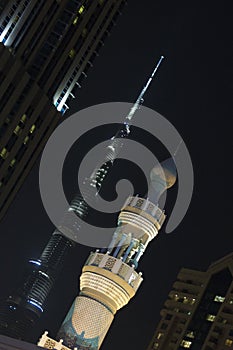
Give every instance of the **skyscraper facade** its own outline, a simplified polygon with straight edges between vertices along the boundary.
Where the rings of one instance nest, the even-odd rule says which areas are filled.
[[[177,278],[161,312],[162,318],[158,325],[148,349],[149,350],[181,350],[185,349],[198,350],[220,350],[233,348],[233,253],[210,265],[206,272],[187,269],[183,268],[179,273]]]
[[[74,97],[75,89],[80,86],[99,49],[103,44],[103,40],[113,25],[116,17],[125,1],[114,0],[106,1],[72,1],[32,1],[10,1],[6,6],[1,16],[2,23],[0,36],[1,44],[0,51],[2,68],[0,72],[1,78],[0,101],[2,115],[0,127],[2,147],[0,155],[1,177],[1,216],[3,214],[49,136],[68,107],[68,99]],[[45,303],[62,267],[65,258],[70,250],[75,244],[73,240],[65,237],[57,228],[39,258],[29,260],[29,271],[21,287],[0,303],[0,333],[19,339],[32,340],[30,330],[43,312]],[[85,201],[80,197],[76,197],[69,207],[83,218],[87,213],[87,207]],[[94,192],[96,188],[89,186]]]
[[[2,8],[0,18],[0,148],[0,218],[3,216],[52,132],[68,108],[69,99],[74,98],[78,89],[82,84],[87,75],[88,71],[115,22],[116,18],[126,0],[55,0],[51,1],[41,0],[12,0],[0,2]]]

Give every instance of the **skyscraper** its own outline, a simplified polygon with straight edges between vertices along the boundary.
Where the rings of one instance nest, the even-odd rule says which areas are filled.
[[[84,220],[93,213],[93,209],[88,203],[95,201],[96,197],[109,170],[112,166],[123,144],[123,139],[127,137],[130,133],[130,125],[135,114],[143,102],[143,97],[163,59],[163,55],[158,62],[146,84],[143,88],[122,125],[103,152],[102,158],[89,177],[86,177],[83,182],[84,188],[83,196],[80,192],[75,196],[61,220],[60,225],[55,230],[51,238],[39,258],[29,260],[30,272],[26,273],[26,278],[19,289],[17,290],[5,300],[0,303],[0,334],[1,334],[24,340],[30,340],[34,339],[29,331],[34,325],[44,311],[44,307],[50,292],[55,282],[58,277],[64,261],[71,248],[75,246],[79,236],[81,225],[78,218]]]
[[[139,261],[151,240],[156,237],[165,219],[164,211],[159,208],[158,202],[161,195],[164,191],[174,185],[176,178],[176,170],[172,158],[161,163],[161,167],[157,165],[151,170],[151,186],[147,198],[141,198],[137,196],[128,198],[120,213],[118,220],[118,226],[108,247],[91,253],[84,266],[82,272],[80,279],[80,291],[79,295],[75,300],[62,325],[58,334],[58,339],[62,339],[64,345],[70,348],[85,349],[95,350],[99,349],[105,337],[117,311],[127,304],[137,291],[142,281],[141,273],[137,271]],[[44,346],[54,341],[44,336],[39,344]]]
[[[10,1],[6,6],[1,16],[1,39],[0,51],[2,68],[0,72],[1,78],[0,101],[2,115],[0,129],[1,141],[3,146],[0,153],[1,179],[1,201],[0,216],[3,214],[46,141],[57,124],[61,115],[66,112],[68,99],[73,96],[75,88],[79,87],[99,49],[103,44],[103,39],[108,33],[125,0],[97,1],[52,1]],[[30,271],[21,287],[0,304],[0,333],[20,339],[31,340],[29,329],[33,326],[44,310],[44,305],[63,264],[64,259],[75,243],[63,235],[56,229],[39,258],[29,260]],[[80,217],[86,215],[87,208],[82,198],[78,203],[76,198],[72,204]]]
[[[65,0],[61,1],[31,0],[12,0],[0,2],[3,8],[0,15],[0,144],[0,218],[3,216],[51,134],[68,107],[69,99],[74,97],[78,89],[87,75],[88,71],[115,22],[116,18],[126,0]]]
[[[148,349],[149,350],[180,350],[184,349],[201,350],[220,350],[233,348],[233,252],[231,254],[216,262],[210,265],[206,272],[199,271],[182,268],[161,312],[162,318],[158,325]]]

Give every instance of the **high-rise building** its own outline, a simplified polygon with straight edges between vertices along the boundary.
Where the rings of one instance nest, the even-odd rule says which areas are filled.
[[[162,317],[157,327],[152,340],[147,350],[181,350],[185,349],[198,350],[221,350],[233,348],[233,252],[231,254],[212,264],[210,266],[206,272],[199,271],[182,268],[161,312]]]
[[[18,1],[9,1],[1,15],[0,49],[1,63],[0,102],[1,108],[0,131],[2,147],[0,152],[1,182],[1,200],[0,217],[6,209],[46,141],[67,108],[68,99],[73,96],[75,88],[79,87],[86,73],[110,29],[125,0],[63,1]],[[44,310],[44,305],[59,274],[66,256],[75,243],[63,235],[59,230],[55,231],[39,258],[29,260],[30,271],[21,287],[0,304],[0,333],[9,336],[20,339],[31,340],[31,334],[28,330],[33,326]],[[76,196],[70,207],[81,217],[85,216],[88,209],[84,200]],[[95,192],[95,187],[88,186]]]
[[[118,220],[118,226],[108,247],[91,253],[84,265],[80,279],[80,292],[71,307],[58,333],[57,338],[63,341],[63,345],[71,349],[76,348],[80,350],[88,349],[95,350],[99,349],[107,333],[117,311],[127,304],[137,291],[142,281],[141,273],[137,271],[139,261],[151,240],[156,237],[165,219],[164,211],[159,208],[158,201],[161,195],[166,189],[172,187],[176,180],[176,172],[173,160],[169,159],[161,163],[162,168],[158,165],[153,168],[151,172],[151,185],[147,198],[141,198],[137,196],[128,198],[120,213]],[[41,338],[40,345],[48,348],[52,343],[54,347],[58,343],[45,334],[45,336]]]
[[[3,216],[51,134],[68,107],[69,99],[76,95],[76,91],[82,84],[85,77],[106,37],[114,24],[115,20],[126,0],[55,0],[51,1],[41,0],[11,0],[0,2],[1,9],[0,18],[0,154],[0,218]]]

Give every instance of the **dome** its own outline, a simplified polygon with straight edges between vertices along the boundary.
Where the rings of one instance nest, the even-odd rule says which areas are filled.
[[[158,202],[159,199],[163,192],[174,185],[176,181],[177,177],[176,166],[174,161],[173,158],[169,158],[162,162],[157,164],[151,171],[150,175],[151,185],[149,191],[149,198],[154,202]]]
[[[166,188],[170,188],[171,187],[175,184],[177,176],[176,167],[175,163],[173,159],[174,158],[169,158],[165,160],[160,164],[156,165],[151,171],[150,176],[150,178],[152,182],[153,183],[159,180],[162,181],[166,183]]]

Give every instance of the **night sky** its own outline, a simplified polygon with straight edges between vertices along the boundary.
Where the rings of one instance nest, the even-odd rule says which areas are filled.
[[[100,103],[120,101],[133,103],[158,58],[162,55],[166,57],[145,98],[145,105],[157,111],[170,121],[182,136],[189,150],[193,162],[195,181],[193,197],[188,211],[182,222],[172,234],[165,234],[162,229],[159,235],[148,248],[139,265],[139,271],[143,272],[144,281],[137,294],[125,308],[119,311],[102,346],[102,350],[131,349],[137,350],[146,349],[149,343],[160,317],[159,313],[181,267],[205,270],[210,264],[232,251],[233,238],[232,233],[232,140],[231,128],[232,122],[232,106],[230,96],[232,89],[232,18],[233,4],[231,0],[211,1],[129,0],[111,35],[107,40],[76,99],[72,101],[69,112],[66,117],[81,109]],[[40,198],[38,181],[39,161],[34,167],[0,225],[1,234],[0,243],[0,263],[1,297],[9,294],[21,282],[26,261],[30,258],[38,258],[54,229],[44,209]],[[79,277],[82,266],[91,249],[78,245],[70,256],[58,281],[49,298],[46,311],[38,327],[38,335],[48,329],[50,336],[55,337],[57,331],[74,298],[78,293]],[[75,190],[76,165],[74,157],[69,156],[64,168],[64,183],[68,198]],[[162,145],[148,138],[147,142],[159,160],[163,160],[167,153]],[[122,166],[113,167],[108,191],[111,192],[111,180],[120,176]],[[176,192],[175,187],[168,198],[167,213],[171,212]],[[97,132],[95,139],[96,143],[102,138],[108,138],[109,128]],[[89,140],[83,140],[83,148],[78,146],[79,152],[84,152]],[[139,137],[138,131],[133,129],[132,136]],[[140,181],[135,181],[137,187]]]

